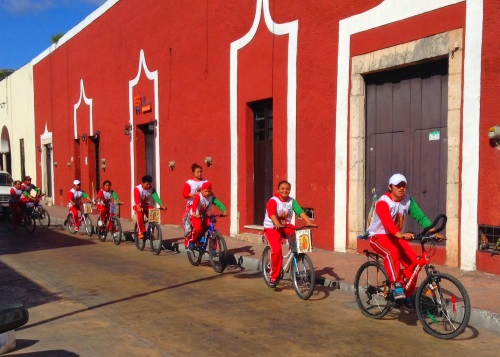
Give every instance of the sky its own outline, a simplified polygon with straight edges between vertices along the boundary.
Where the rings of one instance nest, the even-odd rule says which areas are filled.
[[[17,70],[29,62],[52,45],[51,36],[67,32],[83,20],[107,0],[0,0],[0,69],[10,69]]]

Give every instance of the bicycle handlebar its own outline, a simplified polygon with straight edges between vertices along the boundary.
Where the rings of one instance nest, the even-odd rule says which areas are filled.
[[[285,224],[281,227],[274,227],[274,229],[278,230],[282,229],[287,228],[294,230],[310,229],[315,228],[320,228],[317,226],[305,225],[301,227],[297,227],[291,224]]]
[[[422,231],[419,235],[420,236],[426,236],[426,235],[430,229],[435,228],[441,219],[442,219],[442,221],[441,226],[433,231],[432,232],[433,234],[438,233],[444,229],[446,225],[447,221],[447,216],[444,214],[439,214],[431,225]]]

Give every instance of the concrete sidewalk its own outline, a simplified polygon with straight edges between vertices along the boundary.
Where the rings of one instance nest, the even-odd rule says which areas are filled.
[[[500,295],[500,276],[478,272],[465,272],[457,268],[435,265],[438,271],[447,273],[459,279],[465,287],[469,295],[473,307],[469,324],[474,327],[500,332],[500,305],[497,300]],[[353,295],[354,291],[353,286],[354,277],[358,269],[367,259],[364,255],[348,253],[338,253],[319,249],[315,249],[309,254],[314,264],[317,284],[328,286],[335,286],[343,292]],[[251,235],[243,234],[237,238],[225,236],[229,255],[229,265],[238,265],[246,270],[253,271],[259,270],[259,263],[265,244],[258,235]],[[168,249],[184,252],[183,231],[180,226],[172,225],[162,225],[164,246]],[[67,207],[51,206],[45,206],[51,216],[51,225],[63,225],[68,212]],[[122,227],[126,240],[131,242],[134,225],[134,221],[127,219],[121,219]],[[97,215],[91,215],[92,223],[96,223]],[[425,274],[421,273],[418,280],[423,278]]]

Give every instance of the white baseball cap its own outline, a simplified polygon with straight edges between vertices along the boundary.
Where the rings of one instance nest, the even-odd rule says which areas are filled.
[[[392,175],[389,180],[389,185],[397,185],[402,182],[407,183],[406,177],[403,175],[398,173],[393,175]]]
[[[74,180],[73,183],[73,185],[80,185],[81,182],[78,180]]]

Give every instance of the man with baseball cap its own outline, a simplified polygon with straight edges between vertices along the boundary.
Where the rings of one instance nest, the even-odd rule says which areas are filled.
[[[407,189],[407,178],[398,172],[390,177],[388,187],[388,192],[380,197],[377,202],[375,208],[375,214],[372,222],[368,230],[371,247],[384,258],[384,266],[393,285],[393,293],[394,299],[406,299],[405,304],[409,307],[411,303],[409,299],[413,292],[416,282],[416,278],[407,289],[406,296],[403,287],[403,279],[400,267],[400,263],[406,268],[418,259],[415,252],[407,241],[414,238],[414,234],[409,232],[404,232],[406,220],[409,215],[419,223],[424,229],[432,225],[432,223],[421,210],[413,198],[406,193]],[[435,234],[439,238],[444,238],[441,234]]]

